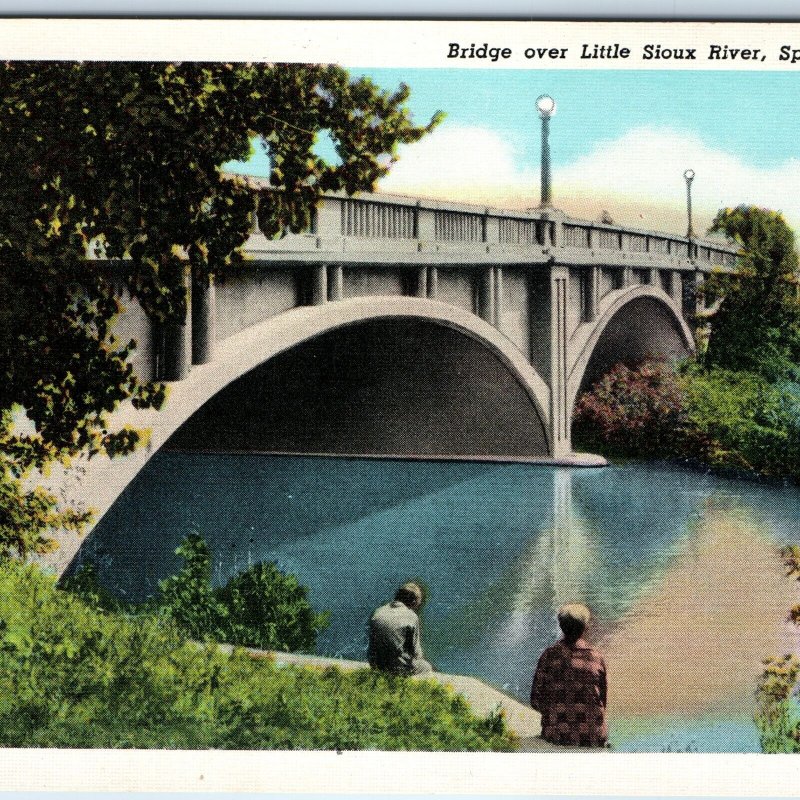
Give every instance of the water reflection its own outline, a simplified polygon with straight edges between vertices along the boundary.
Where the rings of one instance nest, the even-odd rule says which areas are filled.
[[[612,680],[609,696],[609,713],[616,716],[750,712],[762,659],[766,654],[790,652],[797,647],[795,629],[784,621],[796,590],[783,574],[776,546],[754,509],[710,497],[698,522],[691,524],[674,560],[655,586],[620,618],[603,643]]]
[[[631,465],[576,471],[528,466],[361,461],[187,453],[159,453],[96,529],[83,552],[101,560],[100,577],[113,589],[140,599],[178,566],[173,550],[190,528],[199,528],[214,555],[217,583],[254,560],[273,560],[308,585],[314,606],[331,610],[332,624],[318,640],[318,653],[360,659],[366,654],[365,625],[371,611],[411,575],[425,581],[432,594],[422,622],[427,653],[441,670],[476,675],[526,700],[537,657],[558,635],[554,609],[568,601],[583,601],[594,611],[596,641],[609,660],[611,730],[618,743],[632,740],[626,730],[652,745],[654,728],[702,714],[713,730],[731,730],[716,719],[748,719],[761,657],[797,647],[782,620],[795,601],[796,584],[784,577],[776,545],[796,541],[800,522],[800,496],[796,489],[738,482],[659,465]]]
[[[572,471],[565,469],[555,469],[552,474],[552,524],[542,529],[537,538],[527,546],[516,560],[511,570],[513,577],[509,600],[508,614],[496,637],[510,647],[520,647],[530,636],[529,621],[532,613],[545,609],[552,611],[553,637],[558,634],[554,611],[567,602],[589,602],[589,586],[598,573],[598,550],[595,531],[590,530],[586,521],[576,509],[573,498]],[[537,520],[531,520],[533,527]]]

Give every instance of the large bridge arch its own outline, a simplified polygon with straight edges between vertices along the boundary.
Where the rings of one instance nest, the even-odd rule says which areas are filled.
[[[378,311],[336,324],[273,356],[216,394],[169,439],[168,446],[177,448],[413,457],[523,457],[551,455],[544,410],[545,396],[536,397],[535,377],[506,340],[485,329],[477,318],[461,319],[471,327],[464,329],[450,310],[441,309],[438,303],[423,300],[427,314],[388,314]],[[329,303],[324,311],[340,312],[339,303]]]
[[[550,395],[548,387],[520,351],[496,329],[473,314],[453,306],[433,300],[407,297],[366,297],[292,309],[220,342],[213,362],[193,368],[187,378],[169,385],[167,402],[161,411],[135,411],[127,405],[115,414],[115,424],[128,424],[147,431],[147,443],[129,456],[112,460],[96,457],[82,465],[75,491],[83,505],[95,512],[96,523],[153,455],[205,404],[231,384],[282,353],[334,331],[378,321],[415,320],[467,338],[487,351],[508,372],[524,394],[541,427],[542,452],[528,455],[546,456],[552,453],[549,413]],[[66,535],[59,538],[61,546],[55,557],[55,568],[60,572],[69,564],[81,541]]]
[[[660,288],[645,283],[612,292],[600,303],[597,319],[592,323],[585,323],[577,332],[570,348],[574,354],[569,370],[567,385],[567,408],[570,415],[580,392],[586,389],[617,363],[635,364],[648,356],[671,358],[682,358],[695,351],[694,337],[675,302]]]

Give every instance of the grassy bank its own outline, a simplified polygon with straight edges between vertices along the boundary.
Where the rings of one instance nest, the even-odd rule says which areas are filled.
[[[146,748],[511,750],[514,745],[501,718],[477,719],[462,698],[434,683],[388,676],[368,670],[345,673],[335,669],[320,671],[277,666],[269,660],[254,660],[241,650],[225,656],[212,644],[198,650],[172,625],[158,619],[104,612],[55,587],[54,580],[35,567],[9,562],[0,564],[0,745],[17,747]]]

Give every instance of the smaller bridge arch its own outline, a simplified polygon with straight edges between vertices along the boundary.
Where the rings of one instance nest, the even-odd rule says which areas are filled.
[[[647,284],[632,286],[611,292],[599,303],[597,320],[581,325],[576,331],[569,346],[573,355],[568,370],[567,393],[567,407],[571,412],[581,390],[597,380],[617,363],[635,364],[647,356],[664,357],[684,357],[694,352],[695,344],[693,335],[674,300],[659,287]]]

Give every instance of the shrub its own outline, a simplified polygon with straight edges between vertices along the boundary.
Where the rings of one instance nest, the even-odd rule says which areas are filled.
[[[213,595],[225,610],[225,615],[220,621],[225,640],[236,644],[267,649],[291,651],[306,651],[313,650],[318,632],[327,626],[329,617],[328,613],[316,614],[308,601],[308,589],[300,584],[294,575],[286,575],[273,562],[256,564],[232,579]]]
[[[61,585],[97,609],[126,613],[130,615],[155,615],[171,622],[192,639],[219,641],[241,646],[284,651],[313,651],[317,634],[328,625],[328,612],[316,613],[308,601],[308,589],[299,583],[295,576],[283,573],[273,562],[255,564],[218,589],[211,589],[211,557],[207,544],[199,534],[191,533],[175,551],[184,561],[178,573],[160,582],[158,597],[141,605],[123,604],[99,583],[96,567],[90,562],[84,563],[75,574],[63,580]]]
[[[683,386],[674,366],[664,360],[648,360],[635,369],[620,363],[577,400],[574,423],[575,436],[585,445],[596,446],[631,455],[656,456],[670,455],[676,453],[676,438],[682,427],[685,413]]]
[[[188,636],[197,639],[213,639],[225,642],[225,618],[228,610],[217,598],[211,587],[211,563],[209,549],[203,538],[198,533],[189,533],[175,552],[184,559],[179,573],[159,582],[159,593],[155,602],[157,614],[171,618]]]
[[[757,708],[755,719],[760,735],[762,752],[775,753],[800,752],[800,707],[796,698],[798,674],[800,676],[800,662],[793,654],[780,657],[773,657],[764,660],[764,669],[757,691]]]
[[[686,401],[685,452],[717,467],[731,467],[770,475],[800,477],[800,397],[789,384],[774,384],[757,374],[719,369],[706,370],[690,368],[685,383]]]
[[[462,698],[432,682],[384,675],[370,670],[347,672],[276,666],[271,659],[254,659],[239,649],[229,657],[214,646],[191,645],[165,617],[122,615],[98,610],[70,593],[56,590],[54,579],[35,566],[8,561],[0,565],[0,746],[16,747],[308,749],[344,749],[507,750],[513,747],[512,739],[496,715],[484,720],[473,716]]]

